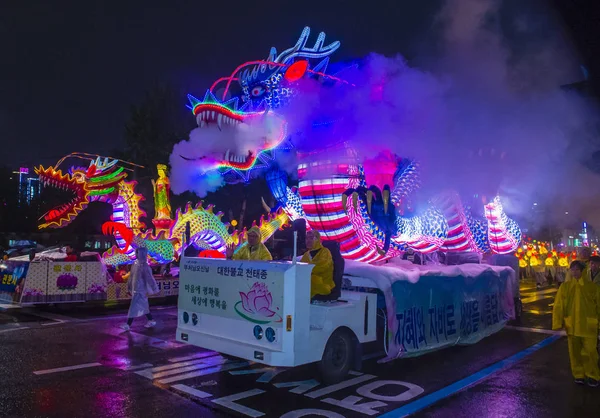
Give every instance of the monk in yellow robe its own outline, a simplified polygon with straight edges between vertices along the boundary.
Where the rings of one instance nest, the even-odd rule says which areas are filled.
[[[301,262],[312,264],[314,265],[311,275],[311,298],[317,295],[329,295],[335,286],[333,278],[333,259],[330,251],[322,245],[319,232],[315,230],[307,231],[306,238],[306,242],[308,250],[302,257]]]
[[[247,244],[235,252],[234,244],[227,247],[226,254],[228,259],[239,260],[272,261],[272,255],[266,247],[261,241],[260,228],[254,226],[247,231]]]

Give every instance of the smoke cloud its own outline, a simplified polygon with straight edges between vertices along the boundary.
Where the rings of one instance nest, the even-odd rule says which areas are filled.
[[[302,81],[298,88],[300,92],[286,109],[282,110],[298,151],[314,151],[344,140],[364,158],[372,158],[385,149],[404,157],[418,160],[422,167],[423,199],[445,189],[453,189],[467,195],[501,196],[506,211],[511,215],[530,216],[533,203],[545,210],[547,220],[559,225],[567,221],[563,213],[579,214],[592,224],[600,227],[600,213],[596,215],[600,199],[595,196],[600,184],[600,178],[582,165],[582,161],[599,148],[597,135],[591,128],[597,121],[597,109],[576,93],[559,87],[582,79],[576,55],[560,30],[560,25],[547,10],[531,4],[512,11],[512,5],[494,0],[453,0],[447,2],[436,17],[431,31],[437,35],[435,44],[410,66],[401,56],[389,57],[372,54],[359,69],[346,70],[342,77],[354,85],[338,85],[334,88],[323,88],[316,81]],[[183,141],[176,145],[171,157],[173,190],[177,193],[191,189],[201,196],[222,185],[219,179],[205,177],[202,162],[182,160],[180,156],[213,155],[234,147],[239,152],[246,151],[265,135],[264,126],[258,125],[245,132],[229,135],[205,129],[192,131],[189,141]]]
[[[217,163],[223,160],[225,155],[244,157],[250,152],[255,153],[257,149],[263,145],[265,138],[271,138],[279,135],[281,120],[278,116],[259,116],[248,119],[244,124],[236,125],[224,125],[220,128],[214,123],[204,127],[192,130],[188,140],[184,140],[176,144],[170,157],[172,190],[177,194],[187,191],[192,191],[200,197],[205,197],[208,192],[214,191],[225,184],[222,178],[215,170]]]
[[[574,217],[565,217],[565,212],[583,217],[590,223],[600,226],[600,219],[593,209],[600,201],[591,190],[599,190],[600,178],[581,164],[598,146],[598,138],[592,127],[597,121],[597,109],[575,92],[560,87],[582,79],[577,63],[566,39],[553,35],[559,29],[549,16],[542,22],[543,10],[533,8],[521,14],[511,10],[499,1],[485,0],[461,0],[448,2],[436,18],[441,40],[435,55],[420,57],[424,64],[417,68],[409,66],[401,56],[391,58],[372,54],[361,69],[344,72],[344,78],[356,85],[325,89],[309,83],[302,86],[302,92],[285,113],[292,130],[305,133],[297,145],[302,150],[316,149],[339,139],[346,140],[363,158],[372,158],[385,149],[420,162],[423,182],[422,198],[427,198],[442,190],[453,189],[465,196],[492,197],[499,193],[507,213],[521,217],[531,216],[533,204],[546,215],[544,221],[566,224]],[[315,120],[336,120],[329,129],[311,127]]]

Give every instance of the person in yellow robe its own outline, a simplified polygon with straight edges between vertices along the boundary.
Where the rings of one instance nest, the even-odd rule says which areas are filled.
[[[261,236],[259,227],[254,226],[247,231],[247,244],[235,252],[235,245],[229,245],[226,251],[227,259],[239,260],[272,261],[272,255],[266,247],[261,241]]]
[[[598,358],[597,345],[600,314],[600,287],[594,284],[585,274],[586,266],[584,262],[575,259],[570,266],[571,280],[562,284],[557,292],[553,309],[552,328],[557,330],[565,327],[568,338],[568,345],[572,374],[577,384],[584,384],[586,377],[588,386],[596,387],[600,378],[600,371],[598,365]]]
[[[319,232],[315,230],[307,231],[306,238],[306,244],[309,249],[302,257],[301,262],[312,264],[314,265],[311,275],[311,298],[317,295],[329,295],[335,286],[333,278],[333,259],[330,251],[322,245]]]

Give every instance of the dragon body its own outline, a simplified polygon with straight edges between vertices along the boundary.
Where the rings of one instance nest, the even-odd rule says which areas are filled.
[[[223,252],[228,244],[234,244],[243,246],[246,230],[230,232],[229,224],[222,222],[222,213],[213,213],[213,206],[203,207],[202,202],[195,206],[189,204],[183,209],[178,209],[169,231],[162,231],[155,235],[140,219],[146,215],[138,204],[145,199],[135,191],[136,181],[126,181],[130,167],[119,160],[99,157],[91,159],[89,167],[71,166],[65,174],[58,167],[67,157],[86,158],[84,154],[75,153],[63,158],[57,165],[48,167],[39,166],[35,170],[43,185],[60,189],[72,193],[71,201],[51,210],[42,216],[43,221],[38,228],[62,228],[69,224],[92,202],[96,201],[111,204],[113,211],[110,221],[103,224],[103,232],[114,235],[116,244],[103,254],[103,260],[108,265],[128,264],[135,260],[135,249],[139,247],[147,248],[151,265],[155,265],[170,262],[181,254],[184,235],[189,223],[190,243],[199,249],[213,249]],[[289,220],[287,214],[282,210],[261,219],[257,226],[260,228],[262,240],[266,241]]]
[[[183,155],[177,145],[171,157],[171,165],[184,166],[179,175],[197,176],[199,169],[206,175],[220,174],[226,182],[247,181],[253,176],[264,175],[278,205],[292,220],[305,218],[308,228],[318,230],[325,239],[339,241],[343,257],[366,262],[374,262],[399,255],[409,247],[424,253],[436,251],[464,251],[506,253],[514,251],[521,241],[521,233],[517,224],[504,213],[499,196],[474,211],[464,206],[457,194],[450,191],[431,198],[426,206],[416,211],[411,202],[420,187],[418,162],[383,151],[375,162],[361,159],[350,145],[337,138],[332,138],[340,150],[319,149],[305,156],[297,155],[298,188],[289,188],[286,173],[279,167],[277,152],[291,152],[293,135],[289,133],[283,110],[297,94],[301,94],[301,80],[311,78],[321,82],[323,88],[331,88],[340,83],[351,84],[326,72],[330,55],[340,47],[339,41],[325,45],[325,33],[320,33],[313,47],[307,46],[310,30],[305,28],[296,44],[280,53],[272,47],[267,60],[249,62],[238,67],[227,77],[217,80],[202,100],[188,95],[191,109],[201,129],[219,129],[212,134],[231,135],[256,119],[258,112],[266,123],[277,127],[235,155],[228,149],[219,149],[218,145],[207,155]]]

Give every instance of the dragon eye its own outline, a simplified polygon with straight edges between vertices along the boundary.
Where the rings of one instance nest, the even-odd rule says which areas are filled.
[[[254,97],[258,97],[265,93],[265,89],[261,86],[255,86],[251,91],[252,96]]]

